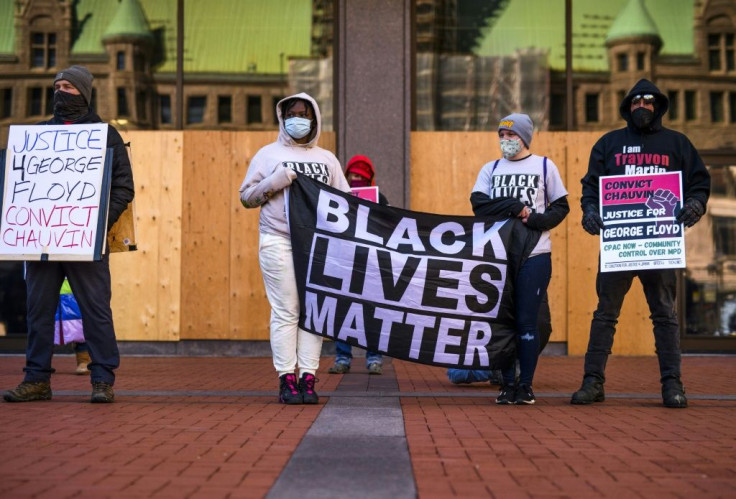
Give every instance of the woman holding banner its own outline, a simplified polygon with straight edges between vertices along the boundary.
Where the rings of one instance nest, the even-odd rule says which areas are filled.
[[[540,336],[538,326],[538,316],[541,302],[551,278],[551,244],[549,231],[563,221],[569,211],[567,193],[556,165],[546,157],[541,157],[530,153],[529,148],[532,139],[533,125],[529,115],[514,113],[500,120],[498,131],[503,158],[488,163],[482,167],[470,197],[474,212],[477,216],[518,217],[529,229],[541,231],[539,240],[519,270],[514,287],[514,298],[516,322],[516,354],[520,368],[519,380],[516,384],[514,362],[503,370],[503,381],[496,404],[534,404],[535,400],[532,384],[540,349]]]
[[[316,101],[306,93],[299,93],[279,101],[275,107],[279,125],[279,133],[276,141],[260,149],[252,159],[239,191],[242,204],[247,208],[260,207],[259,230],[259,260],[268,299],[271,306],[270,337],[274,366],[280,378],[279,401],[286,404],[317,404],[319,399],[314,388],[323,338],[302,330],[298,325],[300,305],[295,276],[285,200],[285,193],[298,174],[306,175],[346,192],[350,190],[339,162],[333,153],[317,146],[321,128],[320,112]],[[295,374],[298,366],[300,377]]]

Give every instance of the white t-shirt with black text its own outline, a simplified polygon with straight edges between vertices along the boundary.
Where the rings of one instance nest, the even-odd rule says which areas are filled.
[[[547,205],[568,194],[563,184],[558,168],[551,159],[547,158],[546,163],[546,180],[544,176],[544,158],[533,154],[523,159],[514,161],[503,159],[499,159],[497,165],[495,160],[484,165],[480,171],[473,190],[488,195],[491,199],[509,197],[518,199],[534,213],[544,213]],[[544,231],[530,256],[551,252],[551,244],[549,231]]]

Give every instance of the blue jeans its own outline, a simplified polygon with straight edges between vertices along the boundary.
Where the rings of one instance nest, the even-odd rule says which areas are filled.
[[[336,341],[336,357],[335,364],[345,364],[349,366],[351,363],[352,357],[352,348],[350,344],[340,341]],[[379,353],[370,351],[366,351],[366,366],[373,363],[377,363],[382,366],[382,355]]]
[[[467,384],[475,382],[486,382],[491,381],[493,371],[489,370],[475,370],[467,369],[449,368],[447,371],[448,380],[454,384]]]
[[[672,269],[611,272],[597,272],[596,289],[599,301],[592,320],[589,341],[584,363],[585,377],[594,377],[602,382],[606,381],[604,373],[607,359],[611,352],[616,326],[625,295],[629,291],[634,277],[638,277],[643,287],[650,311],[661,377],[662,381],[671,378],[679,379],[681,360],[678,320],[675,311],[676,281],[676,271]]]
[[[516,353],[520,368],[519,383],[531,386],[536,368],[540,349],[540,336],[538,328],[538,317],[540,306],[551,278],[551,253],[544,253],[527,259],[520,269],[516,279],[514,291],[516,322]],[[508,368],[503,370],[503,379],[504,385],[513,385],[515,380],[515,368],[513,364]]]

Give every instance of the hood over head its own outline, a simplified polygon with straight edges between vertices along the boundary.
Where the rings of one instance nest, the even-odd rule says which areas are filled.
[[[370,185],[375,185],[375,169],[371,160],[367,156],[359,155],[355,155],[349,160],[344,174],[355,173],[370,181]]]
[[[321,114],[316,100],[306,93],[301,92],[297,94],[286,97],[276,104],[276,112],[279,125],[279,141],[285,144],[297,146],[312,147],[316,145],[321,132]],[[286,102],[294,99],[300,99],[306,101],[312,106],[315,118],[313,127],[310,133],[308,142],[304,144],[299,144],[286,132],[285,127],[283,113],[283,107]]]
[[[652,82],[646,79],[640,79],[634,86],[622,101],[619,108],[620,114],[627,122],[632,127],[631,104],[634,96],[641,95],[651,94],[655,96],[654,113],[654,118],[650,126],[651,130],[655,130],[661,128],[661,122],[662,118],[667,111],[669,106],[669,100]]]

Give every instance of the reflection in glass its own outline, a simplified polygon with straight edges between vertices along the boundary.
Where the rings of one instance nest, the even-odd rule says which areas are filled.
[[[684,275],[686,337],[736,337],[736,165],[709,166],[712,184],[711,195],[706,214],[700,222],[686,232],[686,249],[688,265]]]

